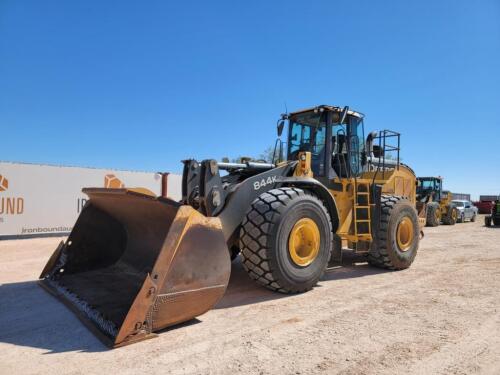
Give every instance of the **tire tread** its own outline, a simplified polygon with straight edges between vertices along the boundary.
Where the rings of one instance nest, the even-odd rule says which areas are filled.
[[[332,228],[331,219],[323,203],[314,195],[307,191],[292,187],[281,187],[283,188],[274,189],[262,194],[253,201],[242,223],[240,231],[240,244],[243,266],[249,276],[259,284],[271,290],[286,293],[291,293],[304,292],[313,288],[312,286],[299,290],[293,290],[286,288],[279,284],[279,280],[275,277],[268,253],[273,250],[268,247],[268,239],[280,217],[289,203],[301,195],[308,195],[314,199],[317,199],[319,204],[328,218],[331,232]]]
[[[391,270],[395,270],[399,269],[392,262],[388,254],[387,243],[390,217],[393,209],[398,202],[403,201],[408,201],[407,199],[401,196],[394,196],[382,195],[381,200],[381,209],[380,226],[378,234],[378,245],[376,248],[372,248],[367,255],[367,259],[370,264],[377,267]]]

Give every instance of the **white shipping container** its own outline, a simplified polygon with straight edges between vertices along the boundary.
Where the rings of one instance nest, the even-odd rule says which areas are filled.
[[[56,166],[5,162],[0,162],[0,238],[4,238],[69,233],[88,197],[81,191],[83,187],[135,188],[140,187],[149,190],[157,195],[161,195],[161,175],[156,173],[89,168]],[[169,174],[168,179],[168,186],[167,193],[168,197],[178,201],[181,197],[181,176]]]

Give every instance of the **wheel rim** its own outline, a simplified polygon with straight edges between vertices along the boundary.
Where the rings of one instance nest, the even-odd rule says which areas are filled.
[[[435,212],[435,217],[436,221],[440,221],[440,212],[441,211],[437,210]]]
[[[289,240],[289,253],[292,260],[298,266],[304,267],[312,263],[316,258],[319,252],[320,244],[320,232],[318,227],[312,219],[308,218],[302,218],[296,222],[290,233]]]
[[[457,214],[456,210],[452,210],[452,217],[455,222],[457,219]]]
[[[396,236],[399,249],[402,251],[406,251],[410,248],[413,241],[414,235],[414,231],[413,224],[410,218],[404,217],[398,224]]]

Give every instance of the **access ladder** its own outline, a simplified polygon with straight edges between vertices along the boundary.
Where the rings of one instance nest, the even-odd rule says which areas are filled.
[[[370,186],[370,182],[361,182],[355,181],[353,185],[353,211],[354,233],[354,242],[365,241],[369,242],[372,241],[371,222]]]

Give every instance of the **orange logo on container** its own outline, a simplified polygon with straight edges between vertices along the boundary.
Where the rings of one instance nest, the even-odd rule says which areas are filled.
[[[6,191],[8,188],[8,182],[7,178],[6,178],[1,175],[0,176],[0,192],[2,191]]]
[[[23,214],[24,210],[24,199],[21,197],[0,197],[0,215],[14,215]],[[0,174],[0,192],[8,190],[9,184],[8,179]]]
[[[107,188],[124,188],[125,185],[123,184],[121,180],[117,178],[114,174],[106,174],[104,178],[104,187]]]

